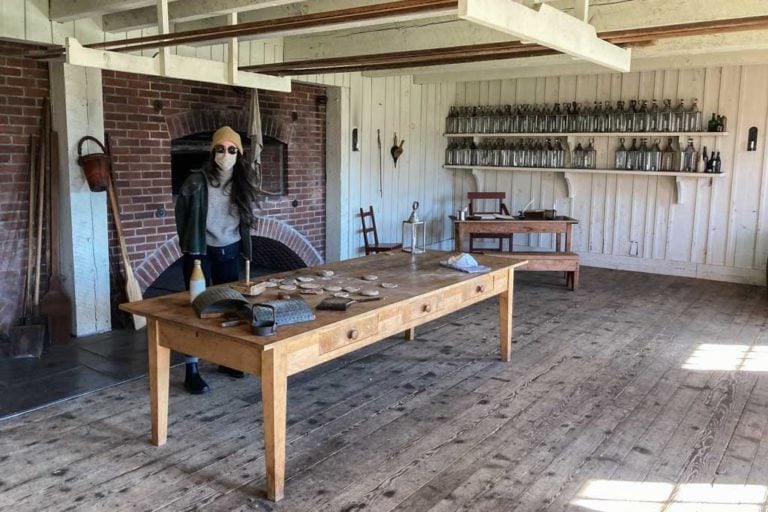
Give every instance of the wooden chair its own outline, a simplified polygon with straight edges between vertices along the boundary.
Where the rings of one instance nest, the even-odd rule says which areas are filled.
[[[480,214],[498,214],[509,215],[508,207],[503,203],[506,196],[505,192],[468,192],[467,196],[469,203],[468,209],[470,216]],[[474,252],[475,249],[474,244],[475,240],[482,239],[494,239],[498,241],[498,246],[497,251],[503,251],[503,242],[506,238],[509,242],[509,251],[512,251],[513,241],[513,233],[495,235],[483,234],[470,234],[469,247],[469,252]],[[475,201],[498,201],[492,211],[478,211]]]
[[[360,214],[362,226],[362,231],[364,239],[364,247],[366,256],[372,254],[398,249],[402,247],[402,243],[380,243],[378,237],[373,207],[372,204],[366,212],[361,206],[360,210]],[[373,243],[371,243],[370,237],[371,233],[373,236]],[[369,218],[368,222],[365,221]]]

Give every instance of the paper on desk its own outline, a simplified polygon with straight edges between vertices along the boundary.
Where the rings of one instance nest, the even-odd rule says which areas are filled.
[[[440,264],[445,267],[464,272],[471,273],[480,273],[489,271],[490,267],[478,264],[474,257],[466,253],[462,253],[451,257],[447,260],[441,261]]]

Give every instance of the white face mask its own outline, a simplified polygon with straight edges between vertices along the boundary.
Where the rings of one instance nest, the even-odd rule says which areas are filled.
[[[235,164],[237,159],[237,154],[231,154],[224,152],[226,153],[216,153],[215,157],[215,161],[218,166],[222,171],[227,172],[231,171]]]

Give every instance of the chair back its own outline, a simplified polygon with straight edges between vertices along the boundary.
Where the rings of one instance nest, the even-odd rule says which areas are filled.
[[[362,231],[364,239],[365,252],[366,256],[372,253],[375,247],[379,245],[379,241],[376,227],[374,211],[371,204],[366,212],[361,206],[360,210],[360,214],[362,226]],[[373,243],[371,243],[370,238],[371,233],[373,236]]]
[[[503,203],[506,196],[505,192],[468,192],[467,196],[469,203],[468,209],[469,211],[469,215],[473,215],[481,213],[497,213],[506,215],[510,215],[506,205]],[[493,210],[489,211],[481,211],[477,209],[479,205],[475,204],[475,201],[499,201],[495,205]]]

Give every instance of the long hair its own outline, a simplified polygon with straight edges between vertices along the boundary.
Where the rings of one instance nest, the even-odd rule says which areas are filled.
[[[233,170],[232,179],[226,183],[221,183],[221,171],[215,161],[215,153],[212,149],[209,159],[204,167],[204,172],[209,183],[215,187],[219,187],[223,186],[229,190],[232,203],[236,207],[241,222],[249,226],[254,224],[255,218],[253,211],[253,206],[257,199],[257,190],[252,180],[252,175],[250,166],[244,156],[239,151]]]

